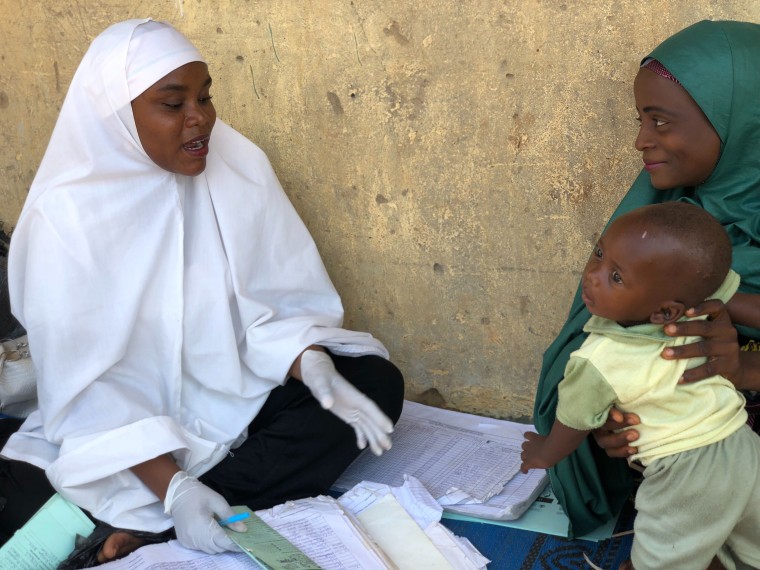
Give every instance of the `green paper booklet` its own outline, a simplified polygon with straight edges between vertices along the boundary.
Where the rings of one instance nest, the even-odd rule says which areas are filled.
[[[60,562],[64,560],[74,550],[76,535],[89,536],[95,526],[81,509],[69,502],[59,495],[55,493],[35,514],[0,550],[0,568],[19,570],[55,570]]]
[[[320,566],[315,563],[299,549],[267,524],[246,506],[237,506],[232,508],[235,513],[249,513],[250,517],[244,520],[248,530],[244,533],[237,532],[230,529],[224,529],[232,540],[258,564],[265,570],[320,570]]]

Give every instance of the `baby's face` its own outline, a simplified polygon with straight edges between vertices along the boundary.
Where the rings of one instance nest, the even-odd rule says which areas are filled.
[[[624,325],[630,325],[649,322],[651,314],[659,309],[663,301],[674,299],[675,282],[677,278],[672,270],[673,245],[668,238],[648,236],[636,216],[627,215],[613,222],[595,246],[583,272],[582,285],[582,299],[592,314],[612,320]]]

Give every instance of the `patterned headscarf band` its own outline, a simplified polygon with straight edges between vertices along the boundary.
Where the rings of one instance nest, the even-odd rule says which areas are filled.
[[[659,61],[653,58],[647,58],[640,66],[646,68],[661,76],[673,81],[680,85],[680,83]]]

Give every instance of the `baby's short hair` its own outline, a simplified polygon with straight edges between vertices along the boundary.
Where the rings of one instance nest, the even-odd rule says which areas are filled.
[[[691,286],[690,296],[693,296],[695,303],[705,299],[719,288],[729,271],[732,261],[732,244],[726,231],[717,219],[702,208],[692,203],[676,201],[669,201],[640,208],[634,211],[642,215],[644,223],[659,235],[673,239],[682,247],[678,253],[681,259],[677,265],[678,271],[686,271],[692,274],[688,280]]]

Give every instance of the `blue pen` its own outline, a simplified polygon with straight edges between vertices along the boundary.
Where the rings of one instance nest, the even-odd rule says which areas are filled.
[[[240,513],[229,517],[225,519],[218,521],[218,524],[222,526],[226,526],[233,523],[249,518],[250,513],[244,512],[245,513]]]

